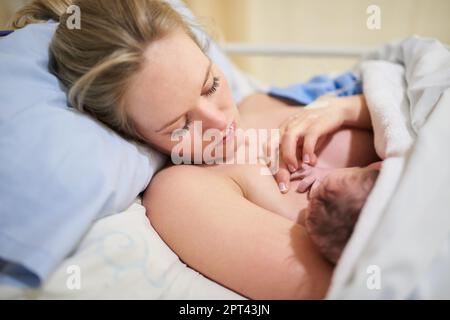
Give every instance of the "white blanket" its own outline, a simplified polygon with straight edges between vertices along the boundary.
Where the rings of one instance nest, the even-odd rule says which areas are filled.
[[[98,220],[87,233],[73,254],[64,261],[40,289],[23,289],[1,285],[0,290],[0,299],[202,299],[243,299],[239,295],[204,277],[181,262],[177,256],[169,249],[151,226],[145,214],[145,208],[137,202],[124,212]]]
[[[449,249],[450,233],[450,151],[448,147],[450,135],[450,52],[438,41],[420,38],[409,38],[398,43],[388,45],[368,55],[357,67],[364,84],[364,90],[373,122],[376,150],[379,156],[385,159],[377,182],[365,206],[351,238],[335,271],[327,299],[367,299],[450,298],[450,253]]]

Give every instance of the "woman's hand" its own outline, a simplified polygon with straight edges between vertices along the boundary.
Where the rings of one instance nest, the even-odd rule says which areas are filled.
[[[282,159],[292,173],[299,168],[297,156],[297,148],[303,148],[301,153],[303,163],[315,165],[317,160],[315,152],[317,142],[319,138],[335,131],[343,125],[346,118],[346,109],[342,106],[328,99],[320,102],[324,104],[318,107],[308,106],[302,112],[287,119],[280,127],[281,144],[280,149]]]
[[[282,192],[287,192],[289,188],[290,173],[297,171],[299,167],[297,152],[298,147],[302,149],[300,153],[302,162],[314,166],[317,162],[317,156],[315,152],[318,140],[323,137],[335,131],[344,125],[347,125],[362,128],[371,128],[370,115],[363,95],[357,96],[345,97],[341,98],[335,97],[324,97],[319,99],[315,102],[304,109],[296,115],[287,119],[280,127],[280,164],[279,169],[274,176]]]

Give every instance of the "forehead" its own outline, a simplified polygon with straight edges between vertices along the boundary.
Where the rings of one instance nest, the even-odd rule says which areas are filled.
[[[192,39],[183,32],[177,31],[155,41],[145,50],[143,67],[134,78],[126,93],[127,109],[143,120],[144,116],[147,123],[141,123],[141,125],[153,127],[182,114],[195,103],[201,93],[204,77],[209,63],[208,59]]]
[[[344,192],[346,191],[351,192],[359,190],[361,185],[361,178],[364,170],[360,168],[341,168],[343,169],[338,169],[330,173],[322,182],[320,187],[322,192],[325,189],[329,191],[338,192]]]

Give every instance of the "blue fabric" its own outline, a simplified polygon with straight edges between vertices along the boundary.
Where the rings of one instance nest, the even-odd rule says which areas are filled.
[[[362,83],[353,73],[347,72],[333,79],[326,75],[322,75],[311,78],[308,82],[292,85],[285,88],[273,87],[269,90],[269,94],[273,96],[291,100],[300,104],[309,104],[321,96],[330,93],[334,93],[338,96],[347,96],[361,94],[362,92]]]
[[[130,205],[139,193],[145,189],[156,170],[162,166],[165,158],[156,152],[128,142],[101,124],[87,116],[67,107],[66,96],[57,79],[48,72],[48,47],[57,25],[53,23],[30,25],[0,39],[0,283],[38,287],[76,246],[88,229],[96,219],[122,211]],[[233,65],[216,44],[211,40],[208,53],[213,62],[222,69],[230,85],[235,103],[239,102],[243,96],[233,72]],[[178,0],[168,0],[174,7],[185,16],[194,21],[192,13]],[[202,29],[193,30],[202,41],[210,41]]]
[[[12,30],[0,30],[0,37],[3,37],[8,35],[12,33],[14,31]]]

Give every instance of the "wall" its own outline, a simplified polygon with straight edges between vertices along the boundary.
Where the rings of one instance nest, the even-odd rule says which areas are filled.
[[[0,0],[0,29],[6,29],[7,23],[15,11],[20,8],[23,4],[27,2],[27,0]]]
[[[436,38],[446,43],[450,43],[450,0],[444,0],[185,0],[207,28],[219,42],[246,42],[258,44],[270,43],[277,44],[293,44],[311,46],[333,46],[372,47],[396,39],[414,34]],[[333,72],[340,72],[352,66],[356,60],[345,58],[301,58],[233,57],[234,61],[244,70],[267,84],[281,85],[304,80],[315,74]],[[0,24],[3,28],[14,11],[26,2],[26,0],[0,0]],[[368,30],[366,26],[367,15],[366,10],[370,4],[377,4],[381,9],[381,30]]]
[[[425,36],[434,37],[446,43],[450,43],[450,1],[444,0],[295,0],[186,0],[186,2],[208,28],[216,33],[219,41],[230,42],[239,41],[262,44],[267,43],[293,44],[311,46],[334,46],[373,47],[392,40],[415,34]],[[234,59],[240,67],[266,83],[280,85],[306,79],[315,74],[333,72],[340,72],[352,66],[355,60],[345,58],[278,58],[253,57]],[[368,15],[365,9],[373,3],[381,8],[381,30],[369,30],[366,25]]]

